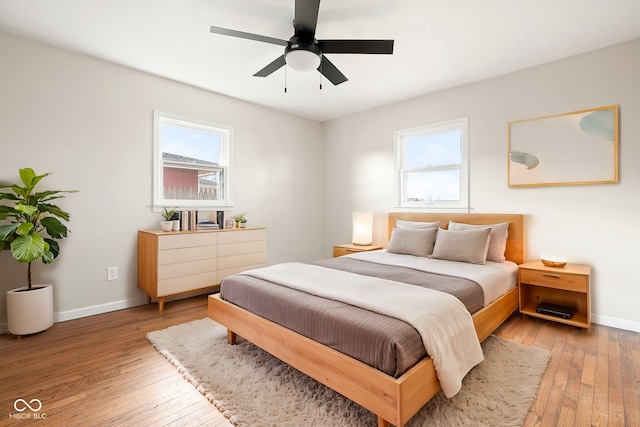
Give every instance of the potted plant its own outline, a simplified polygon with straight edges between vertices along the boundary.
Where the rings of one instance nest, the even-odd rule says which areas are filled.
[[[165,220],[160,223],[162,231],[172,231],[173,227],[173,223],[172,218],[174,214],[176,209],[167,210],[169,209],[163,207],[163,211],[162,210],[161,214],[164,219]]]
[[[246,228],[247,219],[245,218],[246,213],[244,213],[232,217],[236,224],[236,228]]]
[[[72,193],[76,190],[34,192],[36,185],[49,174],[38,175],[30,168],[19,169],[21,184],[0,184],[0,190],[10,189],[10,192],[0,191],[0,201],[8,201],[10,205],[0,204],[0,221],[9,220],[8,224],[0,225],[0,251],[8,250],[17,261],[27,263],[27,286],[7,291],[7,311],[9,332],[19,336],[39,332],[53,325],[53,293],[51,285],[32,286],[31,263],[39,259],[47,265],[59,256],[60,248],[57,241],[67,237],[69,230],[60,220],[69,221],[69,214],[57,206],[49,203],[53,200],[65,197],[60,193]]]

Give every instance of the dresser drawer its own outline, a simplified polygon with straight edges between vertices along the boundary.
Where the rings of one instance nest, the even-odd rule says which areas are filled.
[[[254,241],[233,243],[221,245],[218,246],[218,257],[225,257],[230,256],[247,254],[261,252],[266,252],[267,247],[265,239],[261,241]]]
[[[544,286],[552,288],[578,292],[588,292],[588,277],[584,275],[569,274],[558,271],[559,272],[521,269],[520,272],[520,283],[533,284],[539,286]]]
[[[217,283],[217,274],[214,272],[207,272],[205,273],[201,273],[161,280],[158,281],[157,286],[157,297],[163,297],[215,286]]]
[[[203,260],[193,261],[175,264],[162,265],[158,266],[158,280],[170,279],[171,278],[178,278],[195,274],[211,272],[214,278],[217,270],[217,259],[207,259]]]
[[[218,244],[223,245],[231,243],[247,242],[252,241],[266,241],[266,229],[258,229],[254,230],[237,230],[229,232],[220,232],[218,238]]]
[[[199,247],[194,247],[174,249],[162,250],[158,252],[158,265],[176,264],[186,262],[207,259],[216,259],[218,252],[218,246],[201,246]]]
[[[166,235],[159,236],[158,243],[158,249],[161,250],[190,247],[206,246],[211,245],[217,245],[218,241],[217,234],[213,233],[202,232],[200,233],[196,232],[194,233],[190,233]]]
[[[256,264],[266,264],[266,252],[257,252],[255,253],[250,253],[238,255],[223,257],[218,257],[218,269],[224,269],[255,265]]]

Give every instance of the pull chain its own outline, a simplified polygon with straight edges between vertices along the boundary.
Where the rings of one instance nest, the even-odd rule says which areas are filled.
[[[284,92],[287,93],[287,68],[285,64],[284,70],[285,74],[284,75],[285,79],[284,84]]]

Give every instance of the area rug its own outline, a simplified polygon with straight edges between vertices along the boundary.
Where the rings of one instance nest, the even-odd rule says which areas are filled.
[[[236,426],[364,426],[377,426],[377,420],[375,415],[239,337],[237,346],[228,345],[226,329],[209,318],[188,323],[149,333],[146,338],[205,396]],[[483,344],[485,360],[471,371],[464,380],[462,390],[449,400],[440,392],[407,423],[408,427],[429,426],[521,426],[533,402],[551,354],[543,349],[521,345],[492,335]]]

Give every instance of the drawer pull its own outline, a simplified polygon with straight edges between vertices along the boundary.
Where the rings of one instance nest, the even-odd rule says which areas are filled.
[[[560,277],[560,275],[547,274],[543,274],[544,277],[547,277],[559,279]]]

